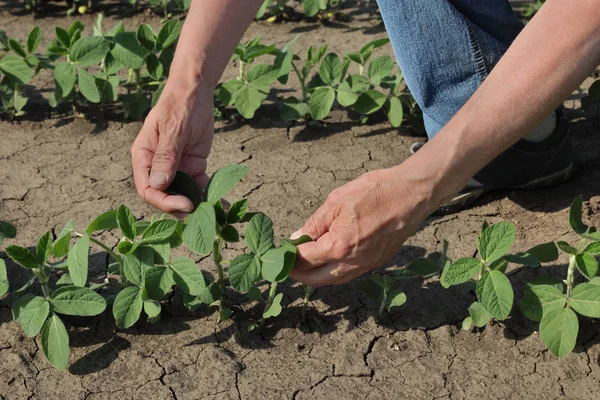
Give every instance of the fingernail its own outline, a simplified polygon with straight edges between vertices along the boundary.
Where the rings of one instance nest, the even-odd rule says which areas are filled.
[[[153,187],[160,187],[166,184],[168,180],[168,176],[166,174],[162,173],[155,173],[157,174],[153,174],[150,178],[150,185]]]
[[[300,238],[302,235],[302,229],[299,229],[290,236],[290,239],[293,240]]]

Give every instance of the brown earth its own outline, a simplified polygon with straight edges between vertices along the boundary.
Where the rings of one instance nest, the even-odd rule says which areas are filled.
[[[259,307],[237,306],[234,321],[217,325],[214,310],[202,309],[194,314],[184,309],[178,293],[164,305],[163,320],[156,326],[141,321],[129,330],[116,330],[110,313],[94,319],[68,322],[72,350],[68,371],[59,373],[46,362],[37,339],[27,338],[11,317],[9,296],[0,302],[0,398],[15,399],[304,399],[460,399],[543,398],[597,399],[600,392],[600,336],[597,322],[583,322],[575,352],[560,361],[548,352],[538,336],[535,324],[524,319],[516,306],[511,319],[472,333],[458,329],[475,295],[464,287],[443,290],[437,281],[406,280],[407,304],[395,310],[378,326],[371,317],[377,307],[347,286],[321,288],[314,295],[306,323],[301,323],[301,287],[291,282],[283,285],[285,311],[260,334],[245,333],[250,318],[259,316]],[[0,124],[0,219],[14,222],[20,234],[13,243],[31,247],[48,228],[56,232],[72,217],[80,231],[97,214],[125,203],[139,216],[147,217],[156,212],[137,197],[131,175],[129,147],[142,124],[79,120],[65,115],[39,121],[43,101],[28,107],[33,120]],[[272,117],[276,106],[267,106],[251,124],[220,123],[210,161],[210,170],[235,161],[250,166],[250,174],[230,197],[248,195],[251,209],[263,211],[273,218],[276,231],[282,237],[296,230],[333,189],[370,170],[391,166],[409,157],[408,147],[415,139],[408,131],[391,129],[386,123],[356,124],[342,111],[335,112],[323,129],[281,123]],[[476,235],[484,217],[490,221],[511,220],[517,227],[516,251],[544,241],[574,238],[568,226],[566,208],[579,193],[587,199],[585,210],[587,221],[600,226],[600,141],[597,118],[580,111],[578,93],[565,103],[573,125],[573,138],[579,166],[576,176],[567,184],[535,192],[510,191],[487,196],[470,209],[456,215],[428,219],[399,252],[387,269],[399,268],[415,257],[436,254],[444,238],[450,242],[450,258],[473,255]],[[261,35],[266,43],[282,44],[303,30],[297,49],[327,40],[331,50],[342,53],[385,34],[377,20],[358,13],[351,22],[328,27],[305,22],[290,24],[253,24],[247,37]],[[23,37],[35,22],[49,35],[54,24],[65,26],[72,20],[59,13],[35,20],[1,4],[0,25],[12,36]],[[566,260],[562,257],[556,265],[537,269],[515,269],[509,274],[519,300],[526,282],[544,273],[564,275]],[[95,247],[91,267],[93,280],[102,280],[106,274],[107,255]],[[8,261],[12,290],[23,284],[28,276]],[[139,13],[125,21],[130,28],[145,18],[156,27],[158,18]],[[106,233],[101,239],[114,246],[119,239]],[[210,260],[201,260],[201,268],[214,273]],[[81,18],[91,27],[93,17]]]

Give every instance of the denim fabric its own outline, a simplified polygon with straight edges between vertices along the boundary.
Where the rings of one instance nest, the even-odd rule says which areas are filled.
[[[466,102],[480,85],[524,26],[515,16],[508,0],[377,0],[398,62],[410,90],[423,111],[427,133],[430,138],[436,134]]]

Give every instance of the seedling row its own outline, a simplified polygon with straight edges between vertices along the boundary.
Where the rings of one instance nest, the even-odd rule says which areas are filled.
[[[263,310],[248,327],[247,331],[260,330],[268,320],[282,313],[283,294],[278,291],[278,286],[286,281],[294,265],[298,246],[313,239],[306,236],[293,240],[281,239],[276,244],[272,220],[263,213],[249,212],[247,199],[236,200],[226,210],[221,199],[248,173],[243,165],[230,165],[218,170],[212,177],[203,194],[190,176],[179,172],[167,192],[184,195],[193,202],[195,209],[183,222],[164,216],[139,221],[130,209],[124,205],[99,215],[81,232],[71,219],[54,238],[50,230],[40,238],[34,251],[13,244],[3,249],[13,261],[30,272],[31,278],[24,286],[13,291],[13,316],[30,338],[39,335],[44,353],[51,364],[65,370],[69,359],[69,337],[63,321],[63,316],[96,316],[111,307],[117,328],[127,329],[143,318],[151,323],[159,323],[164,300],[178,290],[182,292],[184,306],[193,311],[201,307],[215,307],[220,321],[230,319],[236,307],[231,295],[233,291],[241,293],[248,303],[262,303]],[[444,288],[456,285],[470,285],[477,294],[462,325],[465,330],[484,326],[492,320],[502,321],[509,318],[514,304],[514,291],[506,272],[509,263],[532,268],[557,261],[560,251],[568,255],[570,263],[563,280],[544,274],[529,283],[519,305],[521,312],[528,318],[539,323],[540,337],[554,355],[562,358],[572,351],[576,343],[580,317],[600,318],[600,282],[596,257],[600,256],[600,232],[582,222],[582,198],[576,198],[569,211],[569,223],[580,240],[570,244],[563,241],[543,243],[521,253],[510,253],[515,237],[514,224],[505,221],[492,224],[484,223],[476,242],[478,256],[450,260],[447,255],[448,243],[444,240],[441,258],[435,260],[420,257],[396,272],[372,274],[355,284],[355,289],[364,292],[368,298],[379,303],[378,317],[407,301],[402,285],[405,279],[429,279],[437,277]],[[107,278],[98,284],[88,282],[89,252],[95,246],[111,255]],[[196,255],[211,256],[217,272],[216,277],[208,278],[191,258],[171,256],[172,250],[183,245]],[[225,243],[245,242],[245,251],[230,260],[223,260],[222,253]],[[0,222],[0,242],[16,237],[16,229],[7,222]],[[0,258],[0,295],[7,294],[9,286],[5,263]],[[102,243],[97,236],[101,231],[112,231],[121,239],[116,243]],[[305,286],[304,315],[314,288]]]

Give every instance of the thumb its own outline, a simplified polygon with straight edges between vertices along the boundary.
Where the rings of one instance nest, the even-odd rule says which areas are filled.
[[[166,189],[174,177],[181,157],[182,147],[174,136],[159,136],[159,141],[153,157],[149,183],[151,187],[158,190],[162,190]]]
[[[333,209],[326,202],[308,219],[302,228],[292,234],[290,238],[292,239],[296,239],[304,235],[308,235],[315,241],[324,234],[329,231],[329,228],[335,217]]]

